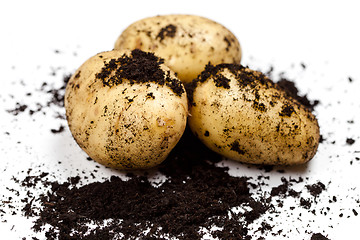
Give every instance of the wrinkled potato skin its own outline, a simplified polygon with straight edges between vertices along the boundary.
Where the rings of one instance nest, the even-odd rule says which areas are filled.
[[[132,24],[122,32],[116,41],[114,49],[127,49],[131,50],[137,48],[146,51],[154,52],[157,55],[165,60],[165,64],[178,74],[179,79],[185,82],[190,82],[200,74],[203,70],[206,64],[210,62],[214,65],[221,63],[235,63],[239,64],[241,59],[241,50],[240,45],[236,37],[227,29],[218,23],[203,17],[190,15],[165,15],[142,19]]]
[[[220,72],[227,78],[231,79],[229,89],[215,86],[212,76],[203,82],[199,82],[193,93],[193,104],[190,108],[189,126],[202,142],[211,149],[227,158],[250,164],[285,165],[302,164],[312,159],[316,152],[320,136],[318,122],[312,113],[280,90],[271,81],[264,84],[258,83],[254,86],[241,87],[233,74],[226,69]],[[294,111],[290,114],[286,114],[286,106],[291,106]],[[245,69],[256,74],[261,73]]]
[[[110,51],[95,55],[85,62],[74,74],[69,81],[66,88],[65,101],[66,115],[70,129],[77,143],[91,158],[102,164],[115,169],[146,169],[157,165],[164,160],[179,140],[185,129],[188,112],[186,94],[177,97],[168,86],[161,86],[155,83],[134,84],[130,85],[128,81],[113,87],[106,86],[94,76],[104,65],[104,61],[108,62],[113,58],[117,58],[123,55],[123,51]],[[166,66],[162,65],[163,70],[170,70]],[[148,96],[151,91],[154,98]]]

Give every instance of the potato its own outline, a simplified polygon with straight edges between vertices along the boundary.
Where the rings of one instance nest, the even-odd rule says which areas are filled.
[[[220,24],[203,17],[191,15],[165,15],[142,19],[132,24],[123,31],[116,41],[114,49],[140,49],[146,51],[155,52],[155,54],[165,59],[165,64],[178,74],[179,79],[185,82],[190,82],[201,73],[209,62],[213,64],[228,63],[240,63],[241,57],[241,50],[240,45],[237,39],[230,31]]]
[[[65,105],[68,124],[74,138],[79,145],[91,158],[104,165],[118,169],[141,169],[150,168],[159,164],[165,159],[181,137],[185,129],[188,112],[188,104],[184,86],[171,70],[163,64],[163,61],[152,54],[137,50],[127,52],[114,50],[97,54],[89,59],[76,71],[67,84],[65,95]]]
[[[309,161],[316,153],[320,137],[318,123],[314,115],[306,108],[282,90],[262,73],[234,64],[222,64],[215,66],[209,64],[199,77],[190,84],[188,92],[190,104],[188,124],[196,136],[209,148],[227,158],[251,164],[282,165],[300,164]]]

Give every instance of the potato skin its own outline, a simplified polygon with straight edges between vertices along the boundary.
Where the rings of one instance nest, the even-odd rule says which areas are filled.
[[[312,159],[317,150],[320,136],[318,123],[315,117],[310,111],[288,95],[274,83],[263,74],[238,65],[223,64],[214,67],[209,65],[199,78],[192,83],[188,90],[190,102],[190,115],[188,121],[190,127],[196,136],[209,148],[227,158],[246,163],[272,165],[285,165],[302,164]]]
[[[67,84],[65,95],[65,104],[67,121],[74,138],[79,145],[91,158],[104,165],[118,169],[141,169],[150,168],[159,164],[164,160],[179,140],[185,129],[188,112],[187,100],[183,85],[175,76],[173,72],[163,64],[160,64],[161,72],[172,78],[183,93],[179,89],[175,91],[166,82],[162,85],[156,82],[148,82],[146,78],[143,82],[135,82],[130,79],[121,79],[122,83],[112,84],[109,79],[117,74],[111,66],[117,67],[113,61],[124,56],[125,51],[110,51],[97,54],[89,59],[76,71]],[[132,55],[126,51],[126,56]]]
[[[140,49],[146,51],[155,52],[155,54],[165,59],[165,64],[178,74],[179,79],[185,82],[190,82],[199,75],[210,61],[214,65],[222,63],[235,63],[239,64],[241,59],[241,51],[240,44],[236,37],[226,28],[218,23],[203,17],[191,15],[163,15],[142,19],[132,24],[122,32],[116,41],[114,49]]]

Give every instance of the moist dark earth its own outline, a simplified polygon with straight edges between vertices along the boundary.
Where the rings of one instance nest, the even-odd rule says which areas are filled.
[[[280,211],[286,198],[294,198],[297,207],[305,209],[316,214],[317,198],[327,190],[326,183],[318,182],[305,185],[304,191],[310,194],[310,197],[303,197],[301,192],[294,190],[295,184],[304,183],[305,179],[282,178],[280,184],[272,188],[269,193],[259,197],[258,191],[262,191],[262,179],[270,177],[259,175],[258,179],[231,176],[228,172],[228,168],[216,165],[223,159],[202,145],[193,135],[187,128],[183,137],[167,159],[155,171],[167,177],[162,184],[155,185],[149,181],[148,172],[127,172],[127,182],[116,176],[101,182],[82,184],[82,179],[78,176],[70,177],[67,182],[48,181],[48,173],[30,174],[25,179],[18,179],[15,175],[13,180],[28,190],[27,196],[20,201],[25,203],[21,213],[28,217],[35,217],[33,232],[44,232],[47,239],[167,239],[173,237],[180,239],[200,239],[205,235],[220,239],[252,239],[252,231],[275,236],[286,236],[286,232],[276,229],[271,219],[259,220],[262,216]],[[30,109],[26,104],[16,103],[14,108],[6,110],[15,117],[25,113],[32,115],[37,112],[45,111],[53,106],[63,106],[64,90],[70,75],[65,75],[62,87],[44,90],[51,98],[47,104],[38,104],[38,109]],[[278,83],[312,111],[320,101],[310,101],[306,96],[298,96],[298,92],[293,82],[284,78]],[[310,232],[311,240],[328,239],[326,233]],[[53,134],[60,134],[66,130],[64,121],[58,128],[50,129]],[[42,186],[46,189],[38,196],[34,196],[32,189]],[[266,172],[274,171],[272,166],[258,166]],[[346,143],[350,145],[354,143],[355,139],[347,138]],[[9,205],[2,200],[1,209],[6,209]],[[255,230],[251,224],[256,221],[261,221]],[[335,196],[329,199],[329,209],[332,202],[336,202]],[[240,207],[242,211],[234,211],[235,207]],[[56,117],[65,120],[59,113]],[[74,161],[84,161],[84,159],[74,159]],[[89,227],[89,223],[93,223],[93,227]],[[36,204],[42,206],[37,209]],[[43,228],[46,224],[50,228]],[[357,211],[353,210],[356,217]]]

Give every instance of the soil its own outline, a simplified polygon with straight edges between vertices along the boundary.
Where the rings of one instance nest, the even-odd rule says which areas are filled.
[[[16,182],[27,189],[27,195],[20,200],[24,203],[22,214],[28,217],[35,217],[33,231],[44,232],[47,239],[167,239],[174,237],[181,239],[200,239],[205,236],[221,239],[253,239],[253,231],[276,236],[287,236],[270,218],[261,218],[285,210],[284,203],[288,198],[293,198],[297,207],[315,213],[317,200],[326,190],[326,185],[321,182],[305,185],[303,192],[293,189],[298,184],[304,184],[305,179],[282,178],[280,184],[271,188],[269,192],[265,192],[262,180],[270,178],[260,175],[257,179],[231,176],[228,172],[228,168],[218,166],[222,158],[202,145],[193,135],[188,128],[182,139],[167,159],[155,171],[167,177],[159,186],[150,182],[147,172],[127,172],[128,181],[115,176],[102,182],[83,184],[80,176],[75,176],[64,182],[46,180],[49,173],[43,172],[33,176],[29,168],[27,178],[22,179],[12,178]],[[53,106],[63,106],[64,89],[71,75],[66,75],[60,88],[49,88],[45,82],[41,90],[52,97],[48,102],[37,109],[31,109],[27,106],[17,103],[14,109],[7,111],[15,116],[24,112],[32,115]],[[319,101],[309,101],[306,96],[299,96],[295,86],[290,80],[282,79],[280,85],[296,95],[299,102],[313,109]],[[311,240],[329,239],[321,233],[311,233]],[[50,130],[54,134],[60,134],[65,130],[63,124]],[[41,185],[45,190],[37,197],[31,190]],[[10,205],[2,201],[0,210],[1,216]],[[273,166],[258,166],[266,173],[274,170]],[[329,200],[329,204],[338,201],[334,196]],[[350,145],[355,141],[349,138],[345,141]],[[220,81],[222,87],[226,87],[226,82]],[[353,215],[357,216],[358,212],[353,208]],[[17,195],[17,191],[9,189]],[[311,196],[303,196],[306,192]],[[261,223],[254,227],[255,222]],[[10,197],[7,202],[13,202]],[[281,173],[286,170],[277,170]]]
[[[185,92],[182,83],[176,78],[170,78],[170,71],[165,71],[161,69],[161,64],[163,64],[164,60],[154,55],[154,53],[141,51],[143,50],[133,49],[129,57],[125,54],[119,58],[112,58],[109,62],[105,62],[103,67],[100,72],[96,73],[95,77],[101,80],[104,86],[112,87],[122,83],[125,80],[129,81],[131,85],[135,83],[146,83],[153,82],[162,86],[165,85],[169,87],[176,95],[181,96]],[[75,79],[80,73],[81,72],[76,72]],[[98,57],[102,58],[102,54]]]
[[[201,239],[206,231],[213,237],[221,239],[252,239],[251,231],[251,224],[265,214],[281,210],[281,203],[277,207],[273,203],[272,198],[276,198],[278,203],[289,197],[299,199],[299,206],[310,210],[311,202],[325,190],[325,184],[319,183],[305,186],[314,198],[305,200],[299,197],[301,193],[292,189],[293,184],[302,183],[303,179],[290,179],[282,178],[282,183],[278,186],[273,188],[268,196],[260,197],[253,192],[261,187],[251,183],[250,178],[244,177],[236,177],[228,175],[228,168],[215,166],[222,160],[220,156],[210,151],[196,139],[188,128],[182,138],[168,159],[156,170],[166,176],[166,180],[158,186],[151,183],[145,173],[140,175],[132,172],[127,173],[129,180],[123,180],[115,175],[103,182],[98,182],[82,185],[80,177],[76,176],[63,183],[46,181],[47,173],[43,173],[38,176],[29,176],[19,182],[24,186],[30,188],[40,184],[50,186],[50,190],[39,197],[28,202],[23,210],[24,216],[36,216],[37,219],[33,227],[34,231],[45,231],[46,239],[167,239],[172,236],[181,239]],[[272,232],[274,225],[265,219],[255,230],[262,232]],[[37,213],[33,206],[34,202],[39,202],[41,206],[41,211]],[[244,210],[240,212],[233,211],[234,207],[240,207]],[[320,234],[314,234],[311,239],[327,239],[319,238]],[[89,227],[89,223],[95,223],[95,227]],[[45,225],[50,226],[47,230],[43,230]]]

